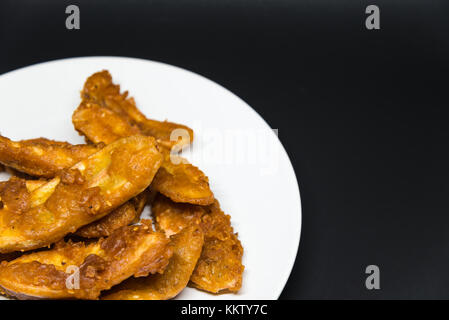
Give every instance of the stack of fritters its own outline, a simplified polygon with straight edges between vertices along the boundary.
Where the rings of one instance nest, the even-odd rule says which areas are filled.
[[[229,216],[223,213],[209,186],[208,177],[176,152],[193,141],[193,131],[184,125],[147,119],[137,108],[133,98],[129,98],[127,92],[121,94],[119,86],[114,84],[108,71],[101,71],[88,78],[81,93],[82,100],[72,117],[75,129],[86,138],[86,145],[74,145],[42,138],[15,142],[0,136],[0,163],[13,174],[10,180],[0,184],[0,289],[4,294],[18,298],[85,299],[170,299],[180,293],[188,284],[201,290],[213,293],[236,292],[241,288],[243,270],[242,259],[243,249],[231,225]],[[146,204],[152,205],[153,221],[139,219]]]

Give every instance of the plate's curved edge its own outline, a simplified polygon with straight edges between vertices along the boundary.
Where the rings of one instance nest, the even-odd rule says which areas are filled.
[[[216,87],[227,92],[235,97],[252,112],[271,130],[272,129],[265,119],[254,109],[240,97],[216,82],[202,75],[184,68],[168,64],[164,62],[133,57],[117,56],[83,56],[81,57],[72,57],[53,60],[40,62],[27,66],[16,69],[0,74],[0,77],[7,77],[12,74],[23,70],[24,69],[33,69],[45,64],[56,64],[64,61],[102,59],[114,60],[121,59],[133,60],[148,63],[148,62],[162,65],[166,67],[189,73],[206,81],[212,84]],[[295,182],[297,199],[295,200],[299,206],[299,219],[296,226],[297,231],[295,234],[295,239],[296,245],[293,251],[288,266],[289,272],[282,277],[284,278],[280,283],[279,288],[273,294],[273,300],[278,300],[286,285],[293,269],[298,253],[301,236],[302,224],[302,206],[298,180],[291,160],[284,146],[277,135],[272,130],[272,133],[282,147],[282,153],[289,161],[289,169],[291,172]]]
[[[290,277],[293,270],[294,265],[298,256],[300,242],[301,238],[302,224],[302,205],[301,201],[299,185],[295,171],[289,156],[280,140],[279,142],[285,155],[289,160],[290,164],[290,169],[296,183],[296,193],[298,197],[299,211],[300,209],[299,216],[299,222],[297,226],[298,229],[296,233],[296,238],[295,240],[297,244],[293,254],[289,266],[289,271],[288,275],[284,278],[283,284],[278,293],[276,299],[279,299]]]

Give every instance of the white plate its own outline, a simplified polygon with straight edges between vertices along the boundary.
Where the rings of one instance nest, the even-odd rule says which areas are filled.
[[[278,299],[289,277],[298,249],[301,226],[301,209],[298,185],[290,160],[278,139],[266,122],[249,106],[235,95],[210,80],[188,71],[164,64],[140,59],[113,57],[86,57],[47,62],[14,71],[0,76],[1,111],[0,116],[0,133],[12,139],[27,139],[39,136],[76,143],[84,143],[83,138],[78,135],[72,127],[71,116],[80,101],[79,93],[86,78],[97,70],[108,69],[112,74],[113,80],[136,99],[137,105],[148,117],[160,120],[166,119],[188,125],[196,132],[194,147],[187,151],[187,157],[209,176],[212,188],[224,211],[231,215],[234,228],[238,233],[245,251],[243,261],[245,268],[242,290],[237,294],[212,295],[189,288],[179,295],[178,299]]]

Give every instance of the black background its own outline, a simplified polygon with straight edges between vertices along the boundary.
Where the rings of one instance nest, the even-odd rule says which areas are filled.
[[[73,56],[106,55],[128,56],[156,60],[182,67],[208,77],[229,89],[247,102],[268,121],[271,127],[279,129],[280,138],[291,158],[299,181],[303,208],[303,227],[299,252],[293,272],[281,298],[285,299],[362,298],[449,298],[449,114],[448,109],[449,33],[449,5],[443,1],[378,1],[264,0],[52,1],[1,0],[0,5],[0,73],[39,62]],[[377,264],[381,271],[381,290],[369,292],[365,287],[365,266]],[[379,5],[381,13],[381,30],[368,31],[365,27],[365,7],[370,4]],[[81,11],[81,30],[66,30],[65,6],[77,4]],[[8,108],[0,99],[0,109]]]

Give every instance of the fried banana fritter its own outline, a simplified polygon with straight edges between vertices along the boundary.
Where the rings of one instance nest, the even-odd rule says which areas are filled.
[[[128,124],[132,126],[136,125],[140,128],[143,134],[152,136],[162,145],[170,149],[175,145],[181,146],[193,142],[193,130],[183,125],[164,121],[164,122],[148,119],[145,116],[137,107],[133,98],[128,98],[128,92],[120,93],[120,86],[113,83],[111,74],[106,70],[94,74],[87,79],[81,94],[82,102],[94,103],[111,110],[125,120]],[[187,134],[180,140],[172,140],[171,136],[174,130],[181,130]]]
[[[83,159],[98,151],[97,146],[85,145],[74,145],[64,142],[59,142],[41,138],[37,139],[20,141],[16,142],[0,135],[0,163],[6,166],[27,174],[32,176],[54,178],[58,171],[68,168]]]
[[[147,190],[138,195],[127,202],[104,217],[81,228],[76,233],[76,235],[86,238],[97,238],[109,236],[112,232],[121,227],[137,222],[148,200],[149,192],[147,188]]]
[[[207,205],[214,202],[214,195],[210,188],[208,177],[198,168],[189,163],[187,160],[181,157],[173,155],[163,151],[164,156],[164,160],[152,183],[151,187],[155,190],[168,197],[175,202],[187,203],[201,205]],[[175,158],[176,163],[175,165],[170,157]]]
[[[213,293],[236,292],[241,288],[244,268],[242,264],[243,248],[231,225],[230,216],[223,213],[210,188],[208,177],[200,170],[178,155],[179,150],[193,141],[194,132],[185,125],[149,119],[139,110],[127,91],[120,93],[120,86],[113,83],[110,73],[105,70],[94,74],[87,79],[81,93],[82,102],[71,117],[76,130],[85,137],[88,144],[78,145],[41,138],[29,140],[16,141],[0,136],[0,171],[7,170],[12,176],[9,181],[0,182],[0,293],[23,299],[92,299],[161,300],[174,298],[188,285]],[[157,232],[153,230],[151,220],[144,220],[141,225],[134,225],[150,198]],[[95,239],[78,242],[61,240],[69,234]],[[31,253],[24,251],[47,247]]]
[[[81,227],[99,219],[105,216],[113,210],[142,192],[148,187],[162,162],[162,154],[158,151],[154,137],[133,136],[128,138],[120,139],[87,158],[79,162],[70,168],[62,171],[58,176],[31,192],[26,188],[26,183],[15,181],[8,187],[4,187],[0,195],[1,206],[0,213],[0,253],[33,249],[46,246],[59,240],[67,234],[75,231]]]
[[[14,142],[0,135],[0,146],[4,142],[3,149],[0,147],[0,162],[5,159],[9,159],[8,165],[13,165],[15,169],[33,176],[53,178],[60,170],[68,168],[76,163],[98,151],[107,143],[111,143],[121,137],[128,137],[134,130],[120,131],[120,124],[109,127],[94,120],[97,116],[93,115],[99,110],[104,108],[99,107],[92,110],[83,107],[87,119],[76,124],[87,137],[98,145],[72,145],[66,142],[58,142],[43,138]],[[199,169],[191,164],[184,158],[173,155],[163,149],[164,161],[152,184],[152,188],[168,197],[174,201],[202,205],[213,204],[214,196],[210,188],[207,176]],[[115,121],[109,118],[110,111],[106,111],[105,123],[126,123],[119,116]],[[15,144],[20,149],[24,146],[30,146],[28,152],[17,152]],[[178,160],[176,165],[171,161],[170,157],[176,157]],[[41,154],[50,156],[37,156]],[[34,141],[39,141],[37,146]],[[114,133],[119,132],[120,136]]]
[[[160,150],[165,154],[164,161],[152,185],[153,189],[165,195],[174,201],[202,205],[208,205],[214,202],[214,196],[209,186],[209,182],[207,176],[200,170],[181,157],[175,156],[180,160],[175,163],[171,160],[170,151],[162,149]],[[136,127],[131,125],[127,119],[124,111],[120,112],[116,112],[109,108],[101,106],[95,102],[91,102],[87,103],[83,102],[74,113],[72,119],[76,130],[85,136],[90,141],[94,143],[103,143],[108,144],[114,141],[119,137],[124,137],[135,134]],[[145,134],[145,130],[141,130],[141,134]],[[113,109],[119,109],[118,105]]]
[[[11,173],[15,176],[23,177],[20,172],[39,177],[53,178],[62,170],[70,167],[85,158],[97,152],[103,148],[105,144],[93,145],[72,145],[66,142],[59,142],[42,138],[15,142],[0,136],[0,160],[6,164],[14,167]],[[96,221],[78,231],[77,234],[87,238],[97,238],[110,235],[110,233],[119,227],[129,224],[139,217],[143,209],[142,202],[146,201],[143,196],[138,198],[130,200],[130,203],[126,203],[98,221]],[[32,179],[26,182],[31,183]],[[15,170],[21,170],[17,173]]]
[[[241,287],[244,268],[242,264],[243,249],[239,240],[234,232],[230,222],[230,216],[223,213],[217,200],[211,206],[199,206],[187,204],[175,203],[162,195],[158,195],[155,199],[153,204],[152,211],[155,218],[156,228],[162,230],[168,235],[177,234],[186,227],[194,225],[200,225],[204,233],[205,240],[201,256],[198,262],[190,280],[193,286],[209,292],[216,293],[227,291],[230,292],[237,292]]]
[[[149,195],[149,191],[148,189],[137,196],[133,198],[104,217],[85,226],[80,228],[76,233],[78,235],[85,238],[97,238],[109,236],[114,231],[122,226],[126,226],[132,223],[138,222],[140,216],[148,200]],[[46,180],[24,180],[28,193],[36,190],[47,182]],[[0,194],[3,187],[8,185],[10,186],[14,184],[10,183],[15,180],[23,180],[14,176],[8,182],[0,182]]]
[[[0,263],[0,288],[7,294],[22,299],[65,299],[69,298],[90,299],[97,299],[100,295],[101,291],[106,290],[132,276],[141,277],[163,272],[167,266],[172,255],[172,249],[166,236],[161,232],[154,232],[149,224],[145,223],[138,226],[128,226],[118,229],[109,237],[87,245],[81,242],[58,242],[53,249],[24,255],[12,261]],[[79,270],[78,277],[69,278],[75,271]],[[79,287],[75,279],[79,278]]]
[[[170,299],[178,295],[187,285],[194,269],[201,254],[204,241],[203,233],[200,227],[193,225],[184,229],[179,233],[171,237],[173,249],[173,255],[166,269],[163,274],[152,275],[144,278],[131,278],[122,283],[105,294],[103,299],[108,300],[165,300]]]
[[[82,102],[73,115],[72,119],[76,130],[90,141],[94,143],[99,143],[103,142],[107,144],[111,143],[120,138],[142,133],[137,126],[128,123],[123,117],[111,110],[96,103],[88,102]]]

